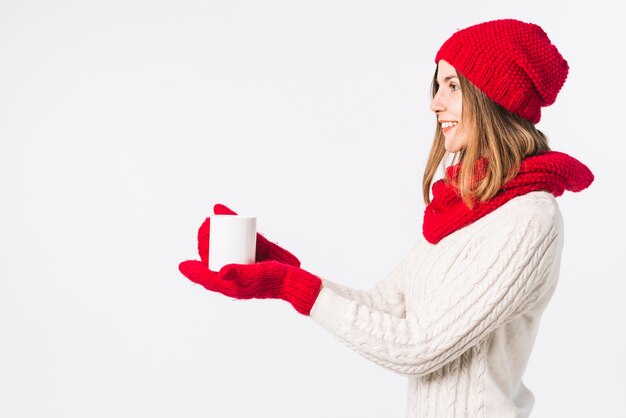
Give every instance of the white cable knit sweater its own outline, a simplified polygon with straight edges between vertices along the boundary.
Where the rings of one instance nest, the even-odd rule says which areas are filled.
[[[422,237],[406,258],[389,276],[368,292],[352,290],[325,280],[310,317],[351,348],[366,358],[395,372],[408,376],[408,394],[407,417],[432,418],[514,418],[529,417],[535,399],[522,380],[543,312],[553,293],[558,279],[563,240],[563,223],[557,202],[551,193],[534,192],[514,198],[493,212],[444,238],[434,246]]]

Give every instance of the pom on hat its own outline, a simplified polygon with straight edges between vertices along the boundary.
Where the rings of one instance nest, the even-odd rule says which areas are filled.
[[[436,64],[443,59],[452,65],[461,74],[494,101],[511,112],[535,124],[541,120],[541,107],[548,106],[554,102],[567,77],[569,68],[567,62],[552,43],[542,28],[535,24],[527,23],[512,19],[504,19],[481,23],[456,32],[440,47],[435,59]]]

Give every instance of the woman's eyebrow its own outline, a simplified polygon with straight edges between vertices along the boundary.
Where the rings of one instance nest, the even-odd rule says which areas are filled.
[[[445,77],[443,81],[441,82],[443,83],[455,78],[459,79],[457,75],[450,75],[446,77]]]

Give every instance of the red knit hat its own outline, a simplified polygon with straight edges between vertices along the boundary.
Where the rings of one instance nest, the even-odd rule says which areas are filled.
[[[494,101],[513,113],[534,123],[540,122],[541,108],[554,102],[567,77],[569,67],[566,61],[549,39],[546,33],[538,25],[511,19],[505,19],[481,23],[456,32],[442,45],[435,58],[436,64],[442,59],[448,62],[459,72]]]

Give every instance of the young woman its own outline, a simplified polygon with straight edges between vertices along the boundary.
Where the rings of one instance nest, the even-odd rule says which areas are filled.
[[[431,108],[437,119],[436,133],[423,179],[423,192],[426,205],[422,234],[413,250],[393,272],[370,291],[353,290],[322,279],[300,268],[297,257],[258,235],[257,263],[250,265],[227,265],[218,272],[207,270],[209,219],[199,229],[198,244],[201,260],[181,262],[180,269],[185,276],[208,289],[235,298],[275,298],[289,301],[299,313],[309,316],[359,354],[384,367],[408,377],[408,417],[476,417],[497,418],[529,416],[535,399],[522,380],[543,312],[556,287],[563,244],[563,221],[555,198],[567,190],[578,192],[590,186],[594,175],[578,160],[549,148],[546,137],[534,126],[541,118],[541,108],[553,103],[567,76],[569,66],[539,26],[510,19],[485,22],[457,32],[445,42],[436,55]],[[450,153],[456,154],[452,164],[445,168],[443,178],[433,183],[434,174]],[[233,214],[228,208],[216,204],[215,214]]]

